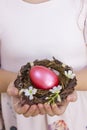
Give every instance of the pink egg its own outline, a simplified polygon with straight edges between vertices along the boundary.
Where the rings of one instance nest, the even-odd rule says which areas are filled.
[[[58,85],[59,81],[58,76],[51,70],[43,66],[33,66],[30,71],[29,75],[33,85],[37,88],[40,89],[48,89],[53,88],[53,87]]]

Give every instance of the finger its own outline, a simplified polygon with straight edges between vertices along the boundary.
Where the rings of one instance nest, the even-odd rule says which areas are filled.
[[[31,106],[27,105],[29,104],[21,105],[21,102],[19,98],[15,97],[13,97],[13,103],[15,111],[19,114],[21,114],[26,113],[26,112],[29,108]]]
[[[51,105],[53,113],[55,114],[53,115],[60,115],[64,113],[67,107],[68,103],[67,101],[66,103],[65,103],[62,105],[53,104]]]
[[[33,114],[32,115],[33,117],[39,114],[40,114],[40,112],[38,108],[37,108]]]
[[[38,107],[41,115],[46,114],[46,112],[43,104],[38,104]]]
[[[29,117],[33,115],[37,108],[37,106],[36,105],[32,105],[28,110],[27,112],[23,114],[25,117]]]
[[[25,104],[27,105],[22,106],[18,104],[19,105],[15,105],[14,107],[15,111],[19,114],[23,114],[26,113],[29,108],[29,105]]]
[[[77,92],[75,91],[67,97],[67,101],[70,102],[75,102],[77,99]]]
[[[51,108],[50,104],[46,103],[45,102],[44,106],[46,113],[51,116],[54,116],[54,114]]]
[[[50,105],[52,106],[52,110],[54,114],[55,112],[55,115],[59,115],[59,109],[57,105],[55,104]]]
[[[18,90],[15,86],[14,88],[14,84],[15,83],[11,82],[8,87],[7,92],[8,95],[10,96],[14,96],[18,95]]]

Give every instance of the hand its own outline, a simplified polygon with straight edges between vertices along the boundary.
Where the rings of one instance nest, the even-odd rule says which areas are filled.
[[[46,113],[51,116],[58,115],[62,115],[65,111],[67,107],[70,102],[75,102],[77,99],[77,94],[75,90],[73,93],[69,95],[65,101],[60,105],[54,104],[51,105],[47,103],[43,104],[45,105],[41,104],[38,104],[39,109],[41,114],[46,114]]]
[[[68,102],[72,102],[76,101],[77,97],[76,91],[67,97],[66,101],[62,104],[59,106],[55,104],[50,105],[50,104],[47,103],[43,104],[34,105],[30,106],[26,104],[22,106],[21,103],[20,99],[18,95],[18,89],[14,87],[14,83],[12,81],[8,87],[7,91],[8,95],[9,95],[13,97],[13,103],[15,111],[19,114],[22,114],[26,117],[39,115],[38,114],[44,115],[42,114],[47,114],[51,116],[58,115],[60,115],[64,113],[66,109],[68,104],[70,103]]]
[[[14,87],[14,83],[12,82],[11,82],[8,87],[7,92],[7,93],[10,97],[11,95],[13,100],[13,105],[15,110],[18,114],[22,114],[26,117],[33,116],[35,116],[39,114],[39,110],[37,106],[38,105],[34,105],[30,106],[28,104],[22,105],[19,97],[18,90],[18,89]]]

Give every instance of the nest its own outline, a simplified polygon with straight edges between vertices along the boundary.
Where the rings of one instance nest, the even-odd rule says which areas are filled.
[[[37,60],[33,61],[33,63],[28,62],[26,65],[22,66],[18,75],[14,83],[15,87],[18,88],[19,92],[19,95],[21,100],[23,104],[27,104],[31,105],[35,104],[42,103],[42,104],[47,102],[51,104],[54,103],[60,104],[65,101],[65,100],[69,94],[71,94],[74,90],[77,83],[76,77],[74,73],[73,72],[72,68],[67,65],[63,64],[62,62],[58,60],[53,57],[53,59],[51,60],[45,59],[41,60]],[[53,71],[54,71],[58,72],[59,84],[58,86],[54,86],[52,89],[46,90],[38,89],[34,87],[36,86],[33,86],[32,81],[31,81],[29,76],[29,72],[32,66],[37,66],[35,65],[44,66],[51,69]],[[31,94],[29,93],[30,91],[31,89]],[[31,96],[32,98],[32,99],[30,98]]]

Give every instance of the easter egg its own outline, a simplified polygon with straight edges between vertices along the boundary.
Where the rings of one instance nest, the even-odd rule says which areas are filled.
[[[59,82],[58,75],[50,69],[46,67],[42,66],[41,66],[35,65],[37,66],[34,66],[30,69],[29,76],[32,83],[36,88],[41,89],[45,89],[45,90],[55,87],[53,86],[57,86]]]

